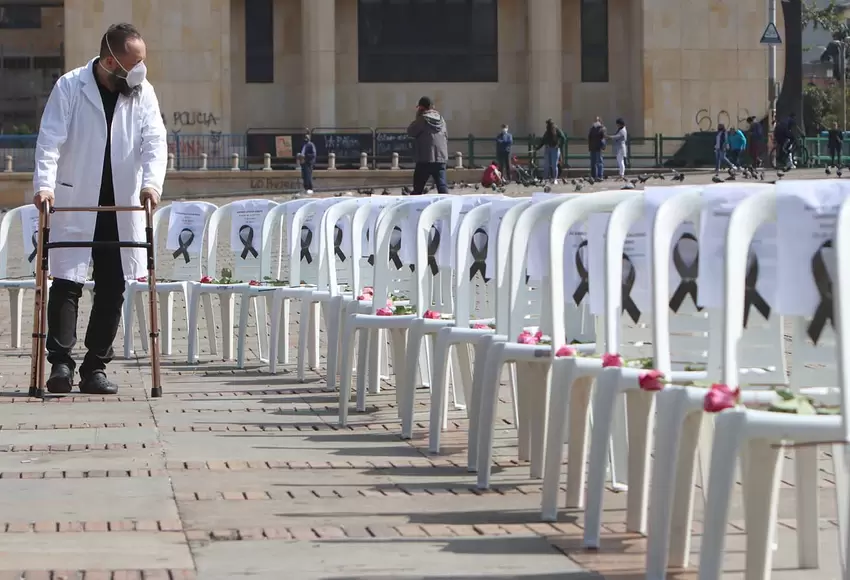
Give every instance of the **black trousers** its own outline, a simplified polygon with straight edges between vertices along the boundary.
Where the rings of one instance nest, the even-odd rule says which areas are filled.
[[[497,162],[500,170],[505,181],[511,181],[511,169],[510,152],[505,152],[503,153],[497,153]]]
[[[831,161],[831,165],[836,166],[840,166],[842,159],[841,150],[841,146],[830,145],[829,150]]]
[[[92,248],[94,291],[93,305],[85,337],[86,354],[80,369],[80,376],[85,378],[95,371],[104,369],[114,357],[113,343],[117,334],[124,298],[125,283],[119,247]],[[47,313],[48,332],[46,341],[48,362],[52,364],[67,364],[73,373],[75,365],[71,352],[77,341],[77,324],[79,300],[83,291],[83,284],[63,279],[53,279],[49,294]],[[118,241],[117,224],[103,223],[115,220],[115,214],[99,213],[94,237],[95,241]]]
[[[433,163],[416,163],[413,178],[413,194],[418,195],[423,194],[426,185],[429,178],[432,178],[439,194],[447,194],[448,190],[446,174],[446,163]]]
[[[303,184],[305,190],[313,190],[313,167],[312,163],[302,162],[301,167],[301,172]]]

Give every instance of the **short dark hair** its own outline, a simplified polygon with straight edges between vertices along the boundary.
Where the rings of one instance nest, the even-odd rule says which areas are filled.
[[[142,39],[141,33],[134,25],[127,23],[118,23],[110,26],[102,38],[100,48],[100,57],[105,57],[113,55],[117,57],[125,55],[127,51],[126,45],[129,40],[138,39]],[[109,53],[111,48],[112,54]]]

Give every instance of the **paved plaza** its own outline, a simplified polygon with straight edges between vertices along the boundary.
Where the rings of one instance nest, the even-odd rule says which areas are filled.
[[[25,296],[24,349],[11,349],[9,309],[4,298],[0,310],[0,579],[172,579],[413,580],[490,578],[500,580],[635,580],[643,578],[645,539],[625,532],[625,495],[609,491],[606,497],[602,551],[589,553],[581,550],[582,512],[563,510],[558,524],[543,524],[539,517],[541,481],[529,479],[527,464],[517,461],[508,389],[504,387],[497,430],[492,491],[480,492],[465,467],[467,422],[462,412],[452,411],[442,456],[427,453],[427,390],[419,390],[415,439],[401,441],[392,386],[367,398],[368,412],[351,414],[349,428],[337,429],[337,395],[325,389],[324,368],[308,372],[306,383],[298,383],[292,365],[270,376],[251,350],[245,370],[209,355],[205,323],[201,323],[201,363],[186,365],[186,327],[181,300],[176,300],[174,354],[162,360],[164,397],[149,399],[150,371],[148,357],[117,361],[110,366],[111,378],[122,386],[118,397],[66,396],[39,401],[27,398],[32,295]],[[782,484],[774,579],[839,578],[833,478],[829,457],[822,455],[820,485],[821,569],[814,571],[797,570],[793,454],[789,452]],[[743,579],[744,539],[740,493],[732,511],[724,579]],[[697,562],[702,504],[698,496],[692,562]],[[19,230],[12,230],[12,263],[22,253]],[[91,301],[84,296],[79,330],[81,343]],[[692,570],[669,574],[675,580],[696,578]],[[254,326],[250,327],[248,345],[256,346]]]

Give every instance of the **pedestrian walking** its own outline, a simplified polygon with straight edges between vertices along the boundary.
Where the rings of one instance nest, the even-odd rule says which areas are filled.
[[[625,123],[622,118],[616,118],[617,131],[611,136],[612,146],[612,150],[615,156],[618,169],[619,178],[625,178],[625,173],[626,159],[628,155],[628,135]]]
[[[761,167],[762,163],[762,147],[764,139],[764,133],[762,124],[753,115],[746,120],[749,125],[748,133],[749,134],[747,142],[750,161],[753,167]]]
[[[730,127],[728,132],[729,154],[729,159],[735,168],[741,167],[741,160],[747,145],[747,141],[743,132],[736,127]]]
[[[509,181],[511,174],[511,157],[513,141],[513,137],[509,130],[508,125],[502,125],[501,130],[496,139],[496,150],[498,167],[505,181]]]
[[[306,132],[304,136],[304,143],[301,150],[301,174],[304,189],[308,195],[313,194],[314,190],[313,181],[313,173],[316,161],[317,154],[315,145],[312,141],[309,132]]]
[[[603,179],[604,175],[604,171],[603,152],[606,146],[606,137],[607,131],[599,116],[595,120],[590,129],[588,135],[588,148],[590,155],[590,159],[591,177],[598,179]]]
[[[715,138],[715,146],[714,146],[716,162],[715,171],[717,174],[724,163],[735,169],[735,167],[728,158],[726,153],[729,147],[727,130],[724,124],[719,124],[718,127]]]
[[[35,151],[34,204],[61,207],[138,206],[148,202],[155,207],[160,200],[167,167],[167,135],[154,89],[146,79],[146,46],[139,31],[130,24],[111,25],[101,39],[99,56],[57,79],[44,109]],[[147,276],[145,249],[110,246],[51,249],[49,272],[52,278],[47,307],[47,360],[53,365],[46,386],[50,393],[68,393],[72,390],[75,366],[71,353],[75,345],[79,302],[90,266],[93,265],[94,299],[85,339],[86,353],[79,371],[81,393],[103,395],[118,393],[118,386],[108,380],[104,369],[114,356],[113,344],[121,317],[126,280]],[[51,239],[72,242],[145,242],[145,216],[140,212],[59,212],[51,218]]]
[[[421,195],[424,191],[428,179],[432,178],[439,193],[444,194],[448,193],[448,188],[446,180],[446,166],[448,159],[448,153],[447,132],[445,120],[438,111],[434,109],[432,100],[427,96],[420,99],[417,106],[415,119],[409,126],[407,130],[408,135],[413,138],[415,164],[412,195]]]
[[[559,174],[558,165],[561,155],[561,149],[566,145],[566,138],[562,130],[554,123],[552,119],[547,119],[544,133],[537,146],[536,151],[544,147],[545,159],[545,170],[544,179],[556,180]]]
[[[828,145],[831,161],[831,165],[839,168],[842,164],[843,132],[839,128],[838,122],[834,122],[832,128],[828,134]]]

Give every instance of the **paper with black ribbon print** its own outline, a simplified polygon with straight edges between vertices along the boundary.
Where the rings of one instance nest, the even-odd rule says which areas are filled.
[[[622,254],[622,274],[621,299],[622,309],[627,313],[634,323],[638,323],[640,319],[641,313],[638,307],[634,301],[631,294],[634,287],[637,276],[636,268],[627,254]]]
[[[649,274],[647,225],[644,219],[639,219],[627,233],[621,250],[622,260],[621,308],[636,324],[639,320],[642,311],[650,307],[650,293]],[[590,214],[587,223],[588,259],[587,264],[589,287],[601,289],[589,293],[591,314],[602,315],[605,310],[605,284],[605,247],[611,213]]]
[[[27,259],[28,262],[33,263],[37,256],[38,246],[38,232],[33,232],[31,236],[31,240],[33,249],[30,253]]]
[[[389,260],[395,267],[398,270],[402,269],[403,263],[400,257],[400,253],[402,245],[403,232],[399,226],[394,226],[394,227],[391,233],[389,248]]]
[[[439,267],[437,261],[437,254],[439,250],[441,242],[441,231],[433,224],[429,230],[427,250],[427,261],[429,269],[432,275],[436,276],[439,272]],[[410,268],[411,272],[415,272],[415,264],[410,264]]]
[[[748,258],[747,270],[745,280],[745,298],[743,322],[745,329],[748,325],[751,308],[755,308],[762,316],[766,320],[770,319],[771,307],[762,295],[757,288],[759,273],[759,262],[756,253],[751,253]]]
[[[182,257],[187,265],[191,260],[189,251],[195,236],[193,231],[188,228],[183,228],[178,235],[179,247],[173,252],[172,257],[175,259]]]
[[[669,306],[672,311],[677,313],[689,295],[697,311],[701,311],[698,300],[698,288],[699,258],[698,240],[693,234],[686,232],[681,235],[673,246],[672,253],[672,260],[675,271],[679,278],[679,283],[672,295],[669,302]],[[686,244],[693,245],[693,255],[689,260],[682,256]]]
[[[580,306],[582,302],[589,292],[589,273],[586,265],[588,241],[585,239],[580,242],[573,255],[575,271],[579,279],[579,281],[572,295],[573,300],[576,306]]]
[[[488,250],[486,258],[486,271],[492,273],[497,272],[496,256],[497,252],[499,231],[505,215],[513,206],[524,201],[520,198],[515,199],[497,200],[491,202],[490,207],[490,214],[487,226],[488,238]]]
[[[243,260],[247,260],[249,255],[256,259],[259,255],[259,254],[255,247],[255,235],[254,228],[249,225],[242,225],[239,230],[239,238],[242,244],[242,250],[239,257]]]
[[[486,284],[491,279],[487,277],[487,263],[486,259],[489,251],[489,234],[484,228],[478,227],[472,235],[470,242],[470,251],[473,261],[469,271],[469,277],[471,281],[479,273]]]
[[[344,237],[342,228],[338,225],[334,225],[334,254],[339,260],[343,262],[346,260],[346,256],[342,249],[343,241],[343,237]]]
[[[826,250],[832,250],[833,246],[832,240],[826,240],[815,253],[811,261],[811,268],[812,276],[820,296],[820,301],[808,326],[807,333],[816,346],[827,323],[834,327],[833,283],[824,255]]]
[[[542,220],[533,225],[529,238],[527,250],[527,276],[533,280],[543,280],[549,273],[549,228],[551,220],[551,213]],[[564,194],[555,194],[534,192],[532,196],[532,206],[548,201],[556,197],[560,197]]]
[[[313,232],[308,226],[302,226],[300,232],[300,260],[304,261],[308,264],[312,263],[313,259],[310,248],[313,237]]]

